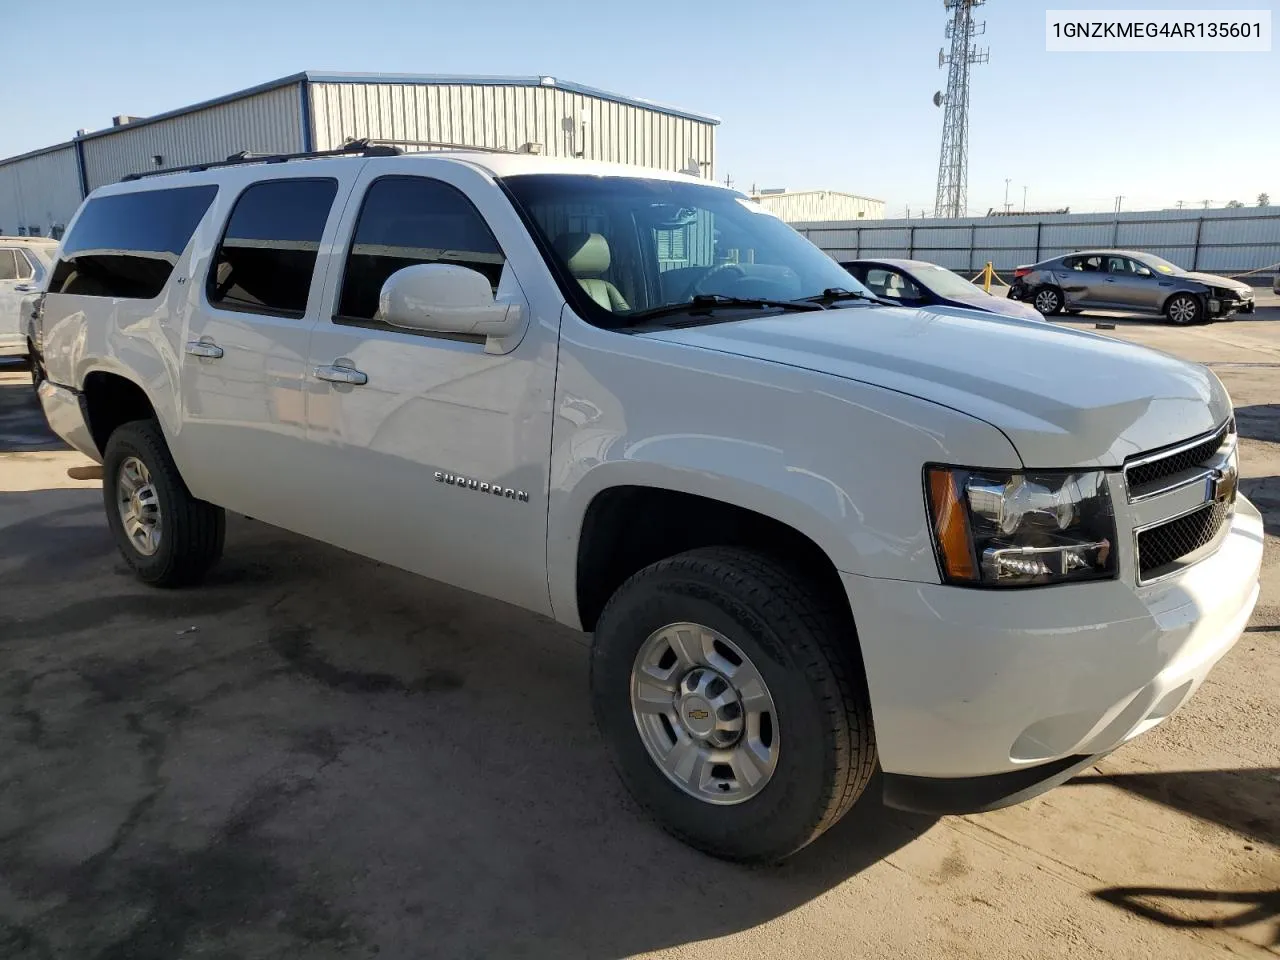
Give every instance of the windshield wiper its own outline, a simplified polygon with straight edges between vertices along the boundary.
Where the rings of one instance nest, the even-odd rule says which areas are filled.
[[[689,301],[661,306],[638,312],[627,316],[628,325],[641,324],[651,320],[678,314],[687,314],[693,317],[710,315],[715,311],[733,309],[775,308],[790,312],[823,310],[827,307],[818,301],[800,300],[783,301],[764,298],[735,297],[718,294],[696,294]]]
[[[844,288],[827,288],[821,294],[799,300],[798,303],[813,303],[825,306],[844,300],[861,300],[887,306],[902,306],[899,303],[865,293],[848,290]]]

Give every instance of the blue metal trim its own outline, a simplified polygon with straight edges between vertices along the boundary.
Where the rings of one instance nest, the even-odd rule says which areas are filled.
[[[381,83],[418,84],[448,84],[490,86],[552,87],[569,92],[598,98],[713,125],[720,125],[719,117],[699,114],[672,106],[639,98],[625,96],[575,82],[558,80],[552,77],[530,76],[419,74],[322,73],[307,70],[304,75],[311,82],[374,84]]]
[[[88,182],[83,143],[79,141],[75,141],[75,155],[81,195],[82,200],[86,198],[90,192]]]
[[[301,106],[301,122],[302,144],[301,149],[305,152],[311,152],[315,151],[312,118],[312,111],[309,87],[309,80],[304,77],[299,83]]]

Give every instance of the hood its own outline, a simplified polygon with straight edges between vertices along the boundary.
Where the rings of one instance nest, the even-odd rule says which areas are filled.
[[[1206,433],[1228,418],[1231,403],[1220,381],[1208,369],[1138,345],[1069,328],[962,311],[855,306],[650,333],[645,337],[778,363],[882,387],[949,407],[992,424],[1010,439],[1027,467],[1119,466],[1125,458]]]
[[[1249,285],[1241,281],[1221,276],[1198,272],[1186,272],[1177,276],[1182,279],[1189,279],[1212,286],[1244,291],[1248,291],[1252,289]]]
[[[955,303],[973,307],[979,310],[1004,316],[1040,321],[1044,321],[1044,317],[1031,305],[1022,302],[975,291],[973,295],[953,296],[947,298]]]

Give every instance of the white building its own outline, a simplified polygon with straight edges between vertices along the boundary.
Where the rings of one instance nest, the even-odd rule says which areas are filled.
[[[884,219],[884,201],[839,191],[801,191],[763,190],[753,194],[752,198],[788,223],[869,219]]]
[[[716,118],[547,77],[327,74],[305,72],[152,117],[117,117],[112,128],[80,133],[73,140],[0,161],[0,234],[59,236],[85,195],[97,187],[146,170],[220,161],[235,153],[279,154],[338,148],[347,140],[366,138],[411,150],[463,146],[573,156],[685,171],[707,178],[714,176]]]

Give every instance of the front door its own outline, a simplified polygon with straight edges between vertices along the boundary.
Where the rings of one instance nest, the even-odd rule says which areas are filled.
[[[181,345],[182,427],[173,441],[175,456],[195,493],[228,508],[293,530],[303,530],[311,510],[297,472],[305,443],[305,407],[303,381],[310,330],[316,323],[324,277],[316,272],[317,256],[331,215],[336,230],[335,201],[341,190],[337,177],[264,177],[260,170],[224,188],[214,219],[227,224],[210,255],[193,266],[191,296],[199,306],[189,310]]]
[[[519,278],[545,268],[509,202],[474,170],[444,161],[418,159],[371,163],[360,176],[344,217],[343,236],[353,236],[348,250],[335,250],[325,294],[329,308],[311,336],[307,388],[309,487],[327,508],[311,516],[308,534],[370,557],[535,610],[550,613],[545,560],[551,413],[560,303],[549,303],[545,316],[532,312]],[[380,289],[388,276],[406,266],[434,261],[473,268],[489,279],[498,300],[519,305],[527,319],[523,339],[507,353],[487,352],[483,338],[433,334],[392,327],[378,319]]]
[[[1110,290],[1111,302],[1121,308],[1151,311],[1158,309],[1160,297],[1159,281],[1155,278],[1149,268],[1128,257],[1111,255],[1106,258],[1108,276],[1107,283]]]

